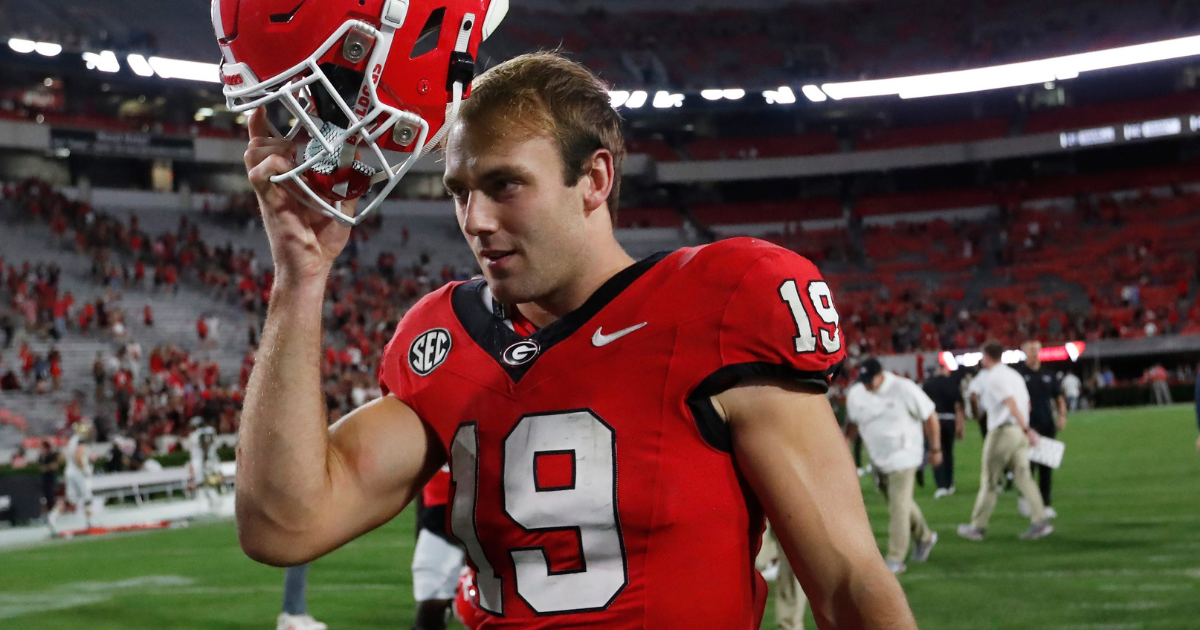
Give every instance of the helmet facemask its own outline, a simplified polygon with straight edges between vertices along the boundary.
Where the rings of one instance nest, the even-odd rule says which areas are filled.
[[[420,158],[437,148],[455,120],[474,73],[473,60],[468,47],[474,30],[478,30],[475,12],[462,13],[450,58],[448,77],[444,88],[449,97],[443,122],[431,137],[431,122],[417,112],[407,110],[382,78],[386,73],[396,31],[404,23],[404,15],[393,16],[397,1],[385,2],[379,29],[362,19],[346,19],[304,61],[260,83],[247,63],[239,63],[227,47],[221,70],[229,110],[242,113],[262,106],[276,110],[276,120],[290,120],[291,126],[282,133],[275,124],[270,124],[273,135],[306,144],[296,157],[296,166],[286,173],[271,177],[272,182],[284,185],[300,202],[350,227],[359,224],[377,209]],[[488,9],[489,35],[507,8],[506,2],[493,1]],[[397,58],[389,63],[404,64],[406,59]],[[426,106],[426,116],[436,118]],[[357,198],[358,207],[350,209]]]

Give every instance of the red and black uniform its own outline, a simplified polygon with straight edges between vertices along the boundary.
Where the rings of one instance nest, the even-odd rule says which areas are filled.
[[[448,455],[451,472],[449,530],[464,544],[476,573],[480,607],[490,613],[482,628],[759,628],[767,587],[752,567],[763,528],[762,509],[734,467],[731,433],[712,407],[711,397],[750,377],[773,377],[824,389],[845,354],[829,289],[811,262],[787,250],[753,239],[735,239],[647,258],[616,274],[575,311],[525,337],[515,332],[503,306],[495,303],[483,280],[451,284],[425,297],[402,321],[385,354],[381,371],[382,386],[410,406],[432,428]]]

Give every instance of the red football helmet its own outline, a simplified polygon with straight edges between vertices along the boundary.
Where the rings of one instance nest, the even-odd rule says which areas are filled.
[[[303,130],[309,142],[293,171],[271,178],[277,183],[292,179],[305,194],[300,200],[347,225],[357,225],[376,208],[417,160],[440,144],[457,114],[462,99],[468,97],[478,45],[492,33],[508,11],[508,0],[212,0],[212,21],[222,53],[221,75],[229,108],[236,113],[271,104],[282,104],[296,121],[282,137],[295,140]],[[342,202],[361,196],[377,184],[381,184],[368,204],[352,217],[342,212]]]

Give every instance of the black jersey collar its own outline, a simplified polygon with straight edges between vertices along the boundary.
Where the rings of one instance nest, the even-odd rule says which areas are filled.
[[[476,344],[487,352],[510,377],[514,383],[518,382],[540,357],[555,345],[571,336],[600,311],[671,252],[659,252],[635,263],[619,272],[603,284],[578,308],[527,337],[522,336],[512,330],[505,322],[504,308],[487,307],[483,294],[487,283],[481,278],[457,286],[452,293],[452,307],[463,328]]]

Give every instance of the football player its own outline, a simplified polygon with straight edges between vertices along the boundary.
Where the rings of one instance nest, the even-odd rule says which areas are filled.
[[[736,239],[633,261],[613,233],[624,150],[619,121],[603,85],[589,71],[553,53],[519,56],[480,75],[466,100],[456,80],[449,119],[420,127],[422,136],[448,128],[445,178],[462,232],[483,270],[483,279],[447,285],[422,299],[402,320],[379,368],[384,397],[360,407],[326,430],[320,384],[321,313],[326,280],[356,221],[354,202],[306,185],[302,167],[337,161],[390,133],[350,116],[306,148],[273,134],[263,110],[252,112],[246,164],[261,207],[277,271],[260,353],[249,384],[241,428],[237,508],[240,543],[258,561],[286,567],[319,557],[394,518],[444,463],[452,471],[447,524],[475,571],[483,628],[758,628],[767,588],[752,566],[767,514],[823,628],[916,628],[901,588],[884,563],[869,527],[856,475],[824,391],[845,353],[830,289],[809,260],[759,240]],[[479,15],[487,25],[494,2],[450,2],[441,20],[465,32],[439,41],[476,43]],[[257,72],[226,68],[227,95],[258,79]],[[412,0],[404,24],[424,24],[432,5]],[[247,0],[243,4],[226,67],[247,32]],[[399,90],[427,79],[416,70],[391,75]],[[353,44],[338,42],[316,50],[332,64]],[[368,105],[386,89],[368,79]],[[445,68],[425,85],[441,92]],[[380,72],[385,78],[405,60],[397,59]],[[312,64],[325,77],[342,74]]]
[[[449,500],[450,474],[448,466],[444,466],[425,486],[422,493],[422,509],[419,515],[418,536],[412,561],[413,587],[417,608],[413,630],[445,630],[448,612],[454,601],[464,563],[464,552],[446,530],[447,507]]]
[[[65,449],[66,460],[65,475],[65,496],[58,499],[47,518],[47,522],[52,534],[58,535],[57,522],[63,511],[69,507],[73,512],[83,507],[86,529],[92,529],[92,481],[93,469],[85,442],[90,432],[90,425],[85,422],[79,422],[74,425],[74,431]]]

